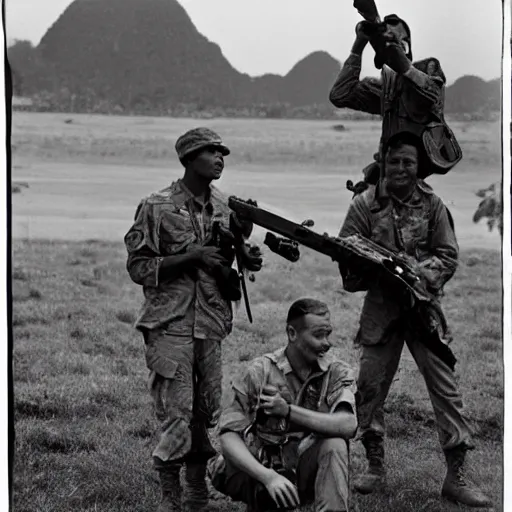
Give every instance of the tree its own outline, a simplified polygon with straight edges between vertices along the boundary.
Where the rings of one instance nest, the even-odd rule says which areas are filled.
[[[503,233],[503,209],[501,183],[495,183],[486,188],[480,190],[475,194],[482,199],[478,206],[478,207],[473,216],[473,222],[478,223],[483,218],[487,218],[487,224],[490,232],[496,227],[502,237]]]

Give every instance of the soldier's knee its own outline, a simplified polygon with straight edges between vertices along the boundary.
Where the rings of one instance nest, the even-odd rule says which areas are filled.
[[[339,457],[344,459],[348,458],[349,452],[348,443],[345,439],[341,438],[329,438],[321,441],[320,455],[335,454]]]

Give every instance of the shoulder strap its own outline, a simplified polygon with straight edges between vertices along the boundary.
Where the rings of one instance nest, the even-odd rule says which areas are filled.
[[[256,411],[259,409],[260,405],[261,396],[263,389],[267,384],[270,372],[271,365],[271,361],[269,357],[263,355],[263,378],[260,386],[258,390],[258,393],[256,407]],[[256,424],[256,420],[257,418],[255,413],[252,422],[248,425],[244,431],[243,435],[244,439],[252,430]]]
[[[322,387],[318,402],[317,403],[317,410],[319,410],[321,406],[324,402],[327,396],[328,386],[330,381],[330,377],[332,372],[332,367],[333,365],[331,364],[328,369],[328,370],[324,376]]]
[[[271,365],[271,361],[269,357],[265,356],[263,356],[263,377],[261,385],[258,392],[257,403],[257,408],[259,408],[260,404],[260,398],[263,391],[263,389],[266,385],[267,384],[270,372]]]

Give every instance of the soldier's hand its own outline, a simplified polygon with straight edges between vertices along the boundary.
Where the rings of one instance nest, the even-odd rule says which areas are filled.
[[[385,56],[386,64],[392,69],[399,74],[403,74],[407,72],[411,68],[412,64],[406,55],[404,50],[400,44],[394,41],[387,41],[385,51]]]
[[[218,230],[219,228],[219,233],[222,240],[224,244],[233,243],[234,243],[235,239],[234,235],[233,234],[230,230],[226,228],[221,225],[219,225]]]
[[[209,271],[213,270],[218,267],[227,265],[227,262],[220,253],[218,248],[211,246],[204,246],[206,247],[201,247],[196,250],[196,259],[199,264],[204,267]]]
[[[362,21],[357,23],[356,28],[355,26],[356,37],[361,40],[368,41],[370,40],[370,36],[372,32],[372,26],[373,24],[367,21]]]
[[[429,260],[418,263],[417,272],[425,279],[429,287],[431,287],[435,289],[439,287],[439,276],[441,268],[440,267],[440,262]]]
[[[273,470],[271,470],[270,476],[264,483],[266,490],[274,501],[279,507],[290,508],[296,508],[300,505],[300,501],[297,489],[293,483],[285,477]]]
[[[260,407],[266,415],[284,418],[288,415],[289,409],[289,405],[280,394],[277,390],[271,394],[263,390],[263,392],[260,396]]]

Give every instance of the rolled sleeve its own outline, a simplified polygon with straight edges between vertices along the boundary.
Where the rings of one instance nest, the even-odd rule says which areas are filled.
[[[158,287],[160,268],[163,258],[159,251],[159,244],[158,221],[155,217],[152,206],[143,200],[139,205],[136,212],[134,222],[124,238],[124,242],[128,253],[127,264],[127,270],[132,280],[137,284],[152,287]]]
[[[229,405],[223,411],[219,420],[219,435],[230,432],[242,433],[246,428],[250,426],[254,418],[256,404],[259,391],[262,387],[263,383],[263,377],[261,365],[256,360],[245,372],[241,377],[233,380],[232,385],[233,398]]]
[[[356,391],[355,374],[353,370],[344,365],[338,364],[333,372],[331,379],[330,389],[326,398],[327,404],[331,413],[335,413],[341,405],[348,405],[353,413],[356,414],[356,404],[355,395]]]
[[[367,238],[371,237],[371,215],[366,200],[365,193],[356,196],[350,205],[345,219],[339,233],[340,238],[346,237],[358,234]],[[343,281],[344,289],[350,292],[364,291],[369,287],[364,275],[365,273],[360,261],[349,257],[346,260],[339,263],[339,271]]]

